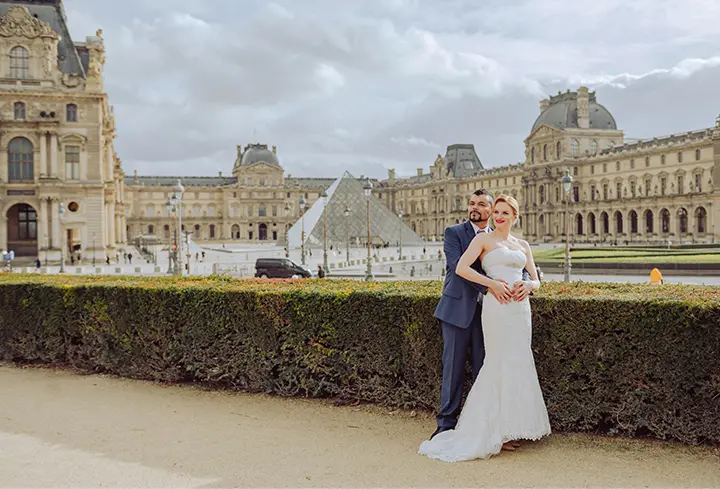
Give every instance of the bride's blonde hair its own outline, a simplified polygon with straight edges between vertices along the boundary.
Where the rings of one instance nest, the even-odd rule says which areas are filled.
[[[517,200],[513,197],[509,195],[505,194],[500,194],[494,199],[493,212],[498,203],[503,202],[510,206],[514,215],[516,221],[519,216],[519,204]]]

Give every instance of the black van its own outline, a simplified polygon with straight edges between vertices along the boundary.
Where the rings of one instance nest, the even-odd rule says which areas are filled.
[[[312,278],[312,272],[308,269],[298,264],[287,258],[258,258],[255,266],[256,270],[255,277],[268,278]]]

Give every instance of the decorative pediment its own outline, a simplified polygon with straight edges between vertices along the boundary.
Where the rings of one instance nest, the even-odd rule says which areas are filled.
[[[281,173],[283,172],[282,168],[275,165],[263,162],[257,162],[252,164],[241,167],[244,173],[254,174],[259,171],[268,171],[274,174]]]
[[[73,146],[80,146],[84,150],[87,142],[87,138],[80,134],[74,133],[67,134],[58,138],[63,148],[68,145]]]
[[[40,37],[49,37],[55,39],[59,39],[58,35],[49,24],[38,19],[32,16],[27,8],[20,6],[12,6],[4,16],[0,17],[0,37],[23,37],[33,39]]]
[[[530,134],[525,141],[527,142],[532,139],[537,138],[541,138],[549,136],[555,136],[560,134],[563,132],[556,128],[544,123],[533,130]]]

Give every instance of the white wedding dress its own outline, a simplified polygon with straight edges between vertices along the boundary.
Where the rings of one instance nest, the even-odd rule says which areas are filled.
[[[486,356],[477,378],[468,395],[455,429],[443,432],[421,444],[419,453],[435,459],[451,462],[487,458],[500,452],[504,442],[522,439],[536,440],[551,433],[547,411],[538,379],[531,347],[532,326],[529,300],[502,305],[490,293],[484,297],[482,312],[482,323]],[[482,260],[483,268],[490,278],[504,280],[511,286],[516,281],[522,279],[522,271],[527,263],[523,251],[499,248],[488,252]]]

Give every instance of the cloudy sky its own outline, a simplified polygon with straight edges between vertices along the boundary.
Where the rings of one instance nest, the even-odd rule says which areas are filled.
[[[162,175],[209,175],[230,172],[238,143],[261,142],[278,146],[278,154],[287,173],[298,176],[338,176],[343,171],[385,178],[388,168],[396,168],[399,175],[414,174],[417,167],[427,168],[449,143],[473,143],[486,168],[522,161],[523,141],[539,111],[539,100],[549,94],[584,84],[597,90],[599,101],[611,111],[627,138],[652,137],[711,126],[720,110],[720,2],[711,0],[194,0],[64,0],[71,32],[78,41],[102,27],[107,51],[106,88],[115,107],[118,130],[117,148],[127,174]]]

